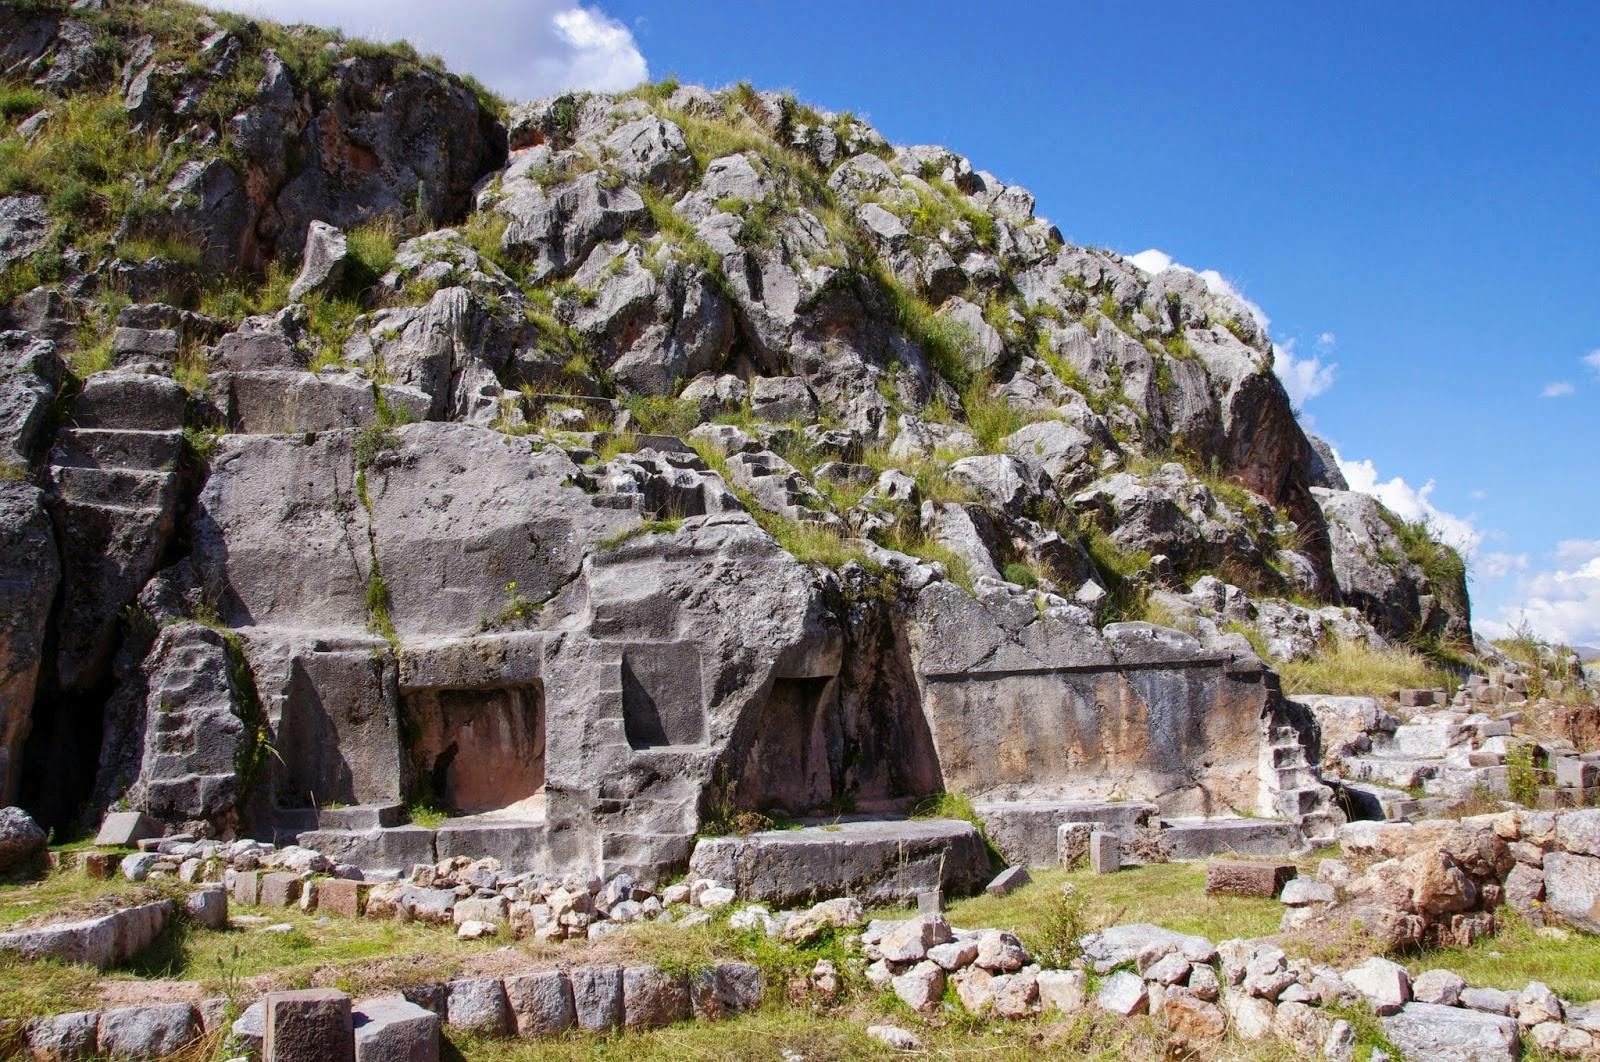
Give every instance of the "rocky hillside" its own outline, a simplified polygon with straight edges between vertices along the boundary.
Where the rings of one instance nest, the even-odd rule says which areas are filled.
[[[1191,813],[1291,814],[1257,755],[1290,721],[1269,669],[1349,644],[1471,650],[1461,559],[1341,480],[1326,446],[1303,431],[1272,369],[1273,343],[1246,306],[1181,268],[1150,276],[1111,251],[1067,244],[1027,193],[939,146],[896,147],[863,121],[744,86],[715,91],[665,82],[619,96],[577,94],[509,106],[412,51],[215,14],[172,2],[0,2],[0,440],[7,449],[0,479],[0,793],[60,827],[119,802],[212,831],[258,832],[290,810],[340,803],[509,811],[544,825],[536,852],[557,864],[681,865],[695,831],[734,812],[897,809],[940,789],[1018,796],[1123,794]]]

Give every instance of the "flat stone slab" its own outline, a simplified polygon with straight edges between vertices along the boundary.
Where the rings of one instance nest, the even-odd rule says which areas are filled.
[[[1447,1059],[1453,1062],[1510,1062],[1519,1056],[1517,1023],[1511,1019],[1464,1008],[1414,1002],[1406,1005],[1398,1013],[1381,1019],[1384,1034],[1410,1059]]]
[[[490,857],[499,860],[504,871],[510,874],[541,869],[551,864],[547,825],[543,820],[508,820],[478,817],[449,819],[436,830],[435,849],[438,861],[459,857],[475,859]]]
[[[1058,829],[1064,822],[1086,823],[1120,834],[1128,834],[1152,821],[1158,810],[1156,804],[1136,801],[986,801],[975,803],[975,810],[983,821],[988,839],[1009,863],[1032,867],[1056,866],[1059,860]]]
[[[689,876],[710,878],[734,886],[740,898],[792,906],[838,895],[850,895],[868,904],[911,904],[920,893],[940,888],[946,895],[968,896],[981,890],[991,876],[983,840],[970,822],[950,819],[923,820],[858,820],[792,830],[759,832],[745,837],[702,838],[690,858]]]
[[[135,847],[140,840],[161,836],[164,828],[160,822],[141,812],[111,812],[105,816],[95,840],[97,846]]]
[[[338,830],[317,830],[299,834],[295,843],[318,852],[333,862],[355,865],[365,870],[390,870],[406,872],[419,863],[436,863],[435,844],[435,831],[414,824],[393,827],[354,831]]]
[[[1239,818],[1165,820],[1160,841],[1171,860],[1196,860],[1224,854],[1234,854],[1254,856],[1276,856],[1291,853],[1303,843],[1302,834],[1295,824],[1286,820]]]
[[[320,831],[362,831],[398,827],[406,824],[405,808],[399,804],[370,804],[336,808],[281,809],[276,812],[274,820],[278,834]]]

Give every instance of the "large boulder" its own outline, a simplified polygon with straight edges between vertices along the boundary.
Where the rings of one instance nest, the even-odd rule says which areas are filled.
[[[23,865],[44,851],[47,838],[45,833],[23,809],[15,807],[0,807],[0,873],[5,873]]]

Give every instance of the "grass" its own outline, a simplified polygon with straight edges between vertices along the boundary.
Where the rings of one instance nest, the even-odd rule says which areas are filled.
[[[1276,663],[1285,693],[1320,693],[1346,695],[1387,696],[1402,688],[1434,688],[1449,685],[1449,676],[1431,665],[1427,659],[1410,649],[1398,646],[1376,650],[1363,642],[1339,639],[1326,644],[1317,655],[1308,660]]]
[[[1235,937],[1276,935],[1284,907],[1275,900],[1205,894],[1205,862],[1181,862],[1130,867],[1109,875],[1055,868],[1031,869],[1032,882],[1004,897],[982,895],[949,903],[946,916],[953,926],[1011,929],[1027,942],[1049,918],[1065,884],[1072,884],[1084,903],[1083,916],[1087,930],[1116,924],[1151,923],[1184,933],[1199,934],[1215,942]]]
[[[1496,936],[1480,940],[1470,947],[1436,949],[1417,956],[1408,963],[1413,975],[1429,969],[1448,969],[1463,977],[1470,985],[1513,991],[1521,990],[1529,981],[1538,980],[1550,986],[1561,997],[1578,1003],[1600,999],[1600,962],[1596,962],[1596,947],[1593,936],[1561,928],[1535,929],[1504,907],[1499,914],[1502,926]]]

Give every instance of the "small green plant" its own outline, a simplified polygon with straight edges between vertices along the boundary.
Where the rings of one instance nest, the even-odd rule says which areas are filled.
[[[1084,899],[1069,882],[1050,903],[1036,928],[1024,937],[1024,943],[1037,962],[1050,969],[1069,969],[1081,954],[1080,940],[1091,929]]]
[[[1529,743],[1520,743],[1508,751],[1504,761],[1508,774],[1507,779],[1508,791],[1512,800],[1527,807],[1537,807],[1542,773],[1536,765],[1535,746]]]
[[[427,829],[438,829],[449,817],[449,812],[431,801],[418,801],[408,805],[406,810],[409,821],[414,825]]]
[[[1005,580],[1028,589],[1033,589],[1038,587],[1040,581],[1038,575],[1027,564],[1016,562],[1006,564],[1002,571],[1002,575]]]

